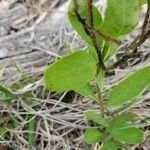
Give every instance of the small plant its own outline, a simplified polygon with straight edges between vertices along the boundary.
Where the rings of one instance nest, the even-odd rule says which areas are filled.
[[[102,97],[103,88],[106,74],[110,72],[129,59],[132,58],[140,57],[140,54],[137,49],[144,43],[150,34],[150,29],[147,29],[150,9],[150,1],[142,0],[107,0],[107,8],[103,19],[98,9],[93,4],[93,0],[71,0],[68,10],[68,18],[74,28],[85,42],[87,45],[87,50],[79,50],[60,59],[55,63],[49,66],[44,73],[44,79],[47,86],[50,91],[63,92],[73,90],[84,96],[88,97],[96,102],[99,106],[100,110],[100,114],[94,111],[89,111],[85,112],[86,117],[90,120],[94,122],[96,126],[86,129],[84,136],[84,139],[87,144],[92,144],[99,143],[102,150],[112,150],[123,149],[126,144],[135,144],[143,142],[144,138],[143,132],[135,126],[130,123],[131,120],[135,119],[136,115],[127,111],[129,107],[137,102],[137,98],[150,83],[150,66],[146,66],[136,71],[117,84],[110,92],[106,101]],[[110,64],[110,59],[117,51],[122,42],[128,34],[130,34],[137,25],[140,12],[142,5],[147,2],[148,7],[147,12],[141,32],[131,44],[127,46],[128,51],[124,54],[122,58],[113,64]],[[91,85],[91,80],[96,80],[96,85]]]

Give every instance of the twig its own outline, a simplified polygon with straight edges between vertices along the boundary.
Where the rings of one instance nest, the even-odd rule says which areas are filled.
[[[118,40],[110,37],[101,33],[99,30],[93,29],[88,29],[90,33],[92,33],[99,36],[100,37],[105,40],[111,43],[116,43],[118,45],[122,44],[121,41]]]
[[[89,15],[88,13],[89,20],[89,24],[92,29],[93,27],[93,10],[92,6],[93,0],[89,0],[88,5],[88,11]]]
[[[122,64],[123,63],[124,63],[129,59],[133,58],[137,58],[141,56],[141,54],[139,53],[135,53],[131,52],[133,53],[128,53],[123,55],[122,58],[115,62],[112,66],[108,67],[108,70],[111,70],[116,68]]]
[[[145,34],[148,22],[150,15],[150,0],[147,0],[147,6],[148,4],[147,8],[148,6],[146,14],[142,28],[141,36]]]

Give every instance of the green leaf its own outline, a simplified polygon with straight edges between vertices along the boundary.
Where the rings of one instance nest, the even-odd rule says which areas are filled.
[[[86,112],[85,113],[86,117],[90,120],[91,120],[96,123],[105,127],[107,127],[109,124],[104,118],[100,117],[100,115],[93,111],[88,111]]]
[[[0,85],[0,102],[9,102],[14,99],[14,95],[12,91],[8,88],[4,86]],[[2,96],[1,94],[2,92]]]
[[[95,49],[92,45],[88,44],[87,51],[89,54],[95,58],[98,63],[98,58],[97,53]]]
[[[6,136],[5,135],[8,131],[9,130],[5,127],[6,128],[2,127],[0,129],[0,136],[2,137]]]
[[[127,122],[134,119],[136,116],[136,115],[130,112],[127,112],[123,113],[115,118],[111,121],[109,127],[108,126],[109,130],[113,130],[122,126],[126,125]]]
[[[97,129],[93,128],[90,128],[86,129],[86,130],[84,134],[84,139],[87,144],[93,144],[97,142],[100,142],[102,139],[102,133]]]
[[[119,149],[120,150],[124,148],[125,147],[124,144],[123,144],[119,141],[112,139],[111,140],[105,143],[103,143],[101,150],[118,150]]]
[[[139,1],[137,0],[108,0],[107,9],[105,13],[104,23],[102,24],[100,30],[106,35],[108,35],[112,37],[118,37],[121,35],[129,34],[136,26],[138,22],[138,19],[140,10]]]
[[[130,144],[135,144],[142,143],[144,139],[144,135],[142,131],[139,129],[135,127],[129,126],[123,126],[118,128],[117,128],[113,130],[111,130],[109,131],[113,137],[114,138],[120,141]]]
[[[0,102],[9,102],[14,99],[14,97],[6,96],[1,96],[0,98]]]
[[[96,78],[96,82],[98,86],[99,89],[102,90],[104,85],[104,81],[105,73],[101,68]]]
[[[29,148],[31,148],[34,142],[34,140],[35,132],[34,134],[36,127],[37,123],[36,118],[34,118],[29,122],[28,129],[29,133],[28,138]]]
[[[141,6],[147,3],[147,0],[139,0],[139,2]]]
[[[76,89],[75,90],[75,91],[84,96],[87,97],[92,98],[90,99],[96,100],[96,96],[94,92],[93,88],[89,83],[87,84],[86,84]]]
[[[83,26],[78,20],[75,14],[69,11],[68,12],[68,18],[70,22],[74,29],[78,32],[82,39],[86,41],[88,44],[93,45],[91,38],[89,37],[85,31]],[[93,20],[94,28],[97,29],[99,28],[101,23],[102,23],[102,19],[100,14],[98,10],[94,5],[93,8],[93,18],[94,18]],[[88,13],[86,5],[82,5],[85,6],[85,10],[83,12],[83,6],[82,9],[82,13],[80,14],[82,18],[84,18],[87,25],[89,21],[88,18]]]
[[[76,0],[76,2],[78,6],[78,13],[80,14],[86,10],[88,9],[88,0],[83,0],[85,1],[81,0]],[[75,1],[73,0],[71,0],[68,8],[68,12],[72,14],[75,14],[75,9],[77,9],[75,3]]]
[[[53,91],[62,92],[71,90],[75,90],[79,89],[87,83],[93,78],[96,73],[97,68],[96,65],[97,63],[95,59],[90,55],[86,52],[82,51],[78,51],[78,52],[73,53],[59,60],[55,63],[49,66],[46,70],[44,74],[44,79],[47,86],[49,90]]]
[[[115,53],[118,49],[119,46],[118,45],[114,43],[110,43],[106,42],[105,44],[105,48],[104,46],[102,53],[104,60],[104,62],[107,62]]]
[[[132,113],[126,112],[127,113],[123,113],[112,120],[107,128],[107,130],[112,136],[114,138],[119,141],[131,144],[141,143],[143,140],[143,132],[140,130],[130,125],[128,125],[128,121],[132,120],[134,119],[136,115]]]
[[[13,96],[14,95],[12,91],[8,88],[4,86],[0,85],[0,92],[1,92],[8,96]]]
[[[150,66],[146,67],[137,71],[123,80],[117,85],[113,88],[108,98],[108,102],[107,105],[110,106],[114,106],[122,104],[126,102],[130,102],[135,101],[135,97],[139,96],[140,93],[148,86],[149,86],[150,82]]]
[[[117,148],[116,143],[115,143],[111,141],[108,142],[104,144],[103,145],[101,149],[102,150],[117,150]]]

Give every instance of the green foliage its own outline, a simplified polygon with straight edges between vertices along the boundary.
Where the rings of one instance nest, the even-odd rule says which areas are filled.
[[[97,129],[93,128],[90,128],[86,129],[84,136],[84,139],[87,144],[95,144],[96,142],[100,142],[102,139],[102,133]]]
[[[0,85],[0,102],[9,102],[13,99],[14,99],[15,96],[14,95],[12,91],[7,87]]]
[[[105,44],[103,48],[102,54],[104,59],[104,62],[106,62],[110,60],[110,59],[118,49],[118,45],[114,43],[111,43],[111,44],[107,42],[105,42]]]
[[[137,116],[135,114],[128,112],[124,112],[126,113],[123,113],[115,118],[110,122],[109,130],[120,127],[120,126],[124,126],[127,122],[132,120]]]
[[[122,81],[113,88],[109,95],[105,106],[105,102],[102,99],[102,95],[105,78],[107,75],[114,74],[115,70],[109,70],[108,64],[110,64],[110,59],[115,53],[118,49],[119,45],[112,42],[115,40],[124,40],[133,30],[137,26],[141,6],[145,4],[147,0],[107,0],[107,9],[102,20],[101,14],[97,8],[93,5],[90,5],[89,0],[71,0],[68,10],[68,18],[70,22],[74,29],[78,32],[82,39],[86,42],[87,46],[86,51],[78,51],[71,54],[62,58],[55,63],[49,66],[46,70],[44,74],[44,79],[47,86],[49,90],[59,92],[63,92],[71,90],[74,90],[80,94],[96,101],[100,108],[101,114],[98,114],[94,111],[88,111],[84,113],[89,120],[93,121],[96,128],[90,128],[86,129],[84,136],[84,141],[88,144],[102,143],[102,150],[115,150],[124,148],[124,143],[131,144],[135,144],[140,143],[144,140],[143,132],[139,129],[135,127],[130,123],[136,116],[135,114],[127,112],[116,114],[110,113],[111,109],[109,107],[113,106],[116,107],[117,112],[121,112],[118,106],[127,103],[133,104],[136,99],[145,88],[149,86],[150,82],[150,66],[146,67],[135,72]],[[105,64],[108,72],[103,68],[99,67]],[[90,24],[91,18],[93,21],[93,26]],[[90,29],[95,32],[91,34]],[[93,83],[95,83],[95,87],[93,87]],[[92,17],[88,14],[92,14]],[[91,13],[89,12],[91,9]],[[97,31],[99,34],[98,36]]]
[[[12,91],[6,87],[1,85],[0,86],[0,92],[7,94],[5,95],[13,96],[14,95]]]
[[[101,150],[116,150],[124,148],[124,144],[121,143],[117,141],[115,141],[111,139],[111,140],[106,143],[103,144]]]
[[[105,15],[104,22],[101,26],[101,32],[102,30],[104,34],[114,37],[118,37],[122,35],[128,34],[134,29],[138,22],[138,20],[140,8],[138,0],[108,0],[108,4],[107,9]]]
[[[128,143],[130,144],[134,144],[143,142],[144,139],[143,132],[135,127],[132,126],[128,124],[128,121],[133,120],[135,116],[134,114],[130,113],[124,113],[114,119],[110,122],[110,126],[107,127],[108,132],[114,137],[112,138],[114,138],[121,141],[122,142]]]
[[[82,25],[78,20],[74,13],[73,13],[69,11],[68,12],[68,18],[71,24],[74,28],[79,34],[83,40],[84,40],[91,45],[93,45],[91,38],[89,37],[85,31],[83,26]],[[102,22],[102,19],[100,14],[98,10],[94,5],[93,7],[93,14],[94,18],[93,22],[95,29],[99,28],[99,26]],[[88,12],[87,11],[83,13],[81,13],[81,15],[85,20],[85,21],[88,25],[89,19],[87,16],[88,16]],[[87,7],[83,8],[86,10],[87,10]],[[70,5],[72,4],[71,2]]]
[[[94,100],[96,100],[96,96],[92,86],[88,83],[84,85],[75,89],[74,90],[80,94],[86,97],[88,97]]]
[[[35,132],[34,134],[37,124],[36,118],[34,118],[29,122],[28,129],[29,133],[28,138],[29,148],[31,148],[34,142],[34,138]]]
[[[86,52],[80,51],[78,51],[59,60],[55,63],[49,66],[44,75],[45,81],[46,84],[49,89],[49,90],[61,92],[66,91],[79,89],[87,83],[93,78],[96,73],[96,60],[90,55]]]
[[[85,1],[81,0],[76,0],[78,6],[78,10],[79,14],[83,13],[83,12],[87,11],[88,5],[88,0],[83,0]],[[75,14],[76,4],[75,6],[75,1],[73,0],[70,2],[70,4],[68,8],[68,12],[74,14]]]
[[[137,97],[150,83],[150,66],[146,67],[137,71],[122,81],[117,85],[114,87],[110,94],[108,98],[108,106],[114,106],[122,104],[126,102],[128,102],[135,101],[135,97]]]
[[[105,127],[107,127],[109,124],[105,119],[100,116],[100,115],[93,111],[88,111],[86,112],[85,113],[86,117],[90,120],[91,120],[96,123],[96,124],[101,125]]]
[[[139,129],[135,127],[129,126],[123,126],[121,127],[120,127],[110,131],[111,135],[116,139],[129,144],[137,144],[143,142],[144,138],[143,132]]]
[[[103,70],[100,70],[96,78],[96,82],[99,89],[102,90],[104,85],[104,80],[105,72],[104,74]]]

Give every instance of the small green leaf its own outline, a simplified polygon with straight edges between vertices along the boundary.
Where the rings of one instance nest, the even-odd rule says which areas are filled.
[[[137,25],[138,21],[138,19],[140,11],[139,1],[137,0],[108,0],[107,9],[105,15],[104,22],[101,26],[101,31],[106,35],[108,35],[112,37],[118,37],[121,35],[129,34],[135,27]]]
[[[90,55],[86,52],[82,51],[78,51],[78,52],[73,53],[59,60],[55,63],[49,66],[46,70],[44,74],[44,76],[45,82],[49,90],[53,91],[62,92],[71,90],[75,90],[79,89],[87,83],[93,78],[96,73],[97,68],[96,64],[97,64],[96,60]]]
[[[105,62],[107,62],[115,53],[118,49],[119,46],[118,45],[114,43],[110,43],[106,42],[105,45],[105,47],[103,49],[102,54]]]
[[[36,118],[34,118],[29,122],[28,129],[29,133],[28,138],[29,148],[31,148],[34,142],[34,140],[35,132],[34,134],[36,127],[37,123]]]
[[[90,120],[91,120],[96,123],[103,126],[107,127],[109,124],[105,119],[100,116],[100,115],[93,111],[88,111],[86,112],[85,113],[86,117]]]
[[[118,141],[111,140],[103,144],[102,148],[100,149],[103,150],[116,150],[124,148],[124,144],[122,144],[122,143]]]
[[[5,135],[8,131],[9,130],[5,127],[6,128],[2,127],[0,129],[0,137],[4,137]]]
[[[95,49],[92,45],[88,44],[87,51],[89,54],[95,58],[98,63],[98,58],[97,53]]]
[[[6,96],[1,96],[0,98],[0,102],[9,102],[14,99],[14,97]]]
[[[74,29],[78,32],[82,39],[86,41],[88,44],[93,45],[91,38],[89,37],[85,31],[83,26],[78,20],[75,14],[71,12],[70,11],[69,9],[68,14],[68,18],[70,22]],[[101,23],[102,23],[102,18],[98,10],[94,5],[93,7],[93,24],[95,29],[98,29],[99,28]],[[86,24],[90,23],[89,22],[88,13],[86,5],[83,5],[82,7],[82,12],[80,13],[81,17],[85,19]],[[83,12],[83,6],[85,7],[85,9]],[[99,38],[98,38],[99,40],[101,39]]]
[[[76,0],[76,2],[78,6],[78,13],[80,14],[86,10],[87,10],[88,6],[88,0],[83,0],[85,1],[81,0]],[[75,1],[73,0],[71,0],[68,8],[68,12],[72,14],[75,14],[75,9],[77,9],[75,3]]]
[[[76,89],[74,90],[83,96],[88,97],[94,100],[96,100],[96,96],[94,92],[93,88],[89,83],[84,85],[83,86]]]
[[[143,132],[140,130],[130,125],[128,125],[128,121],[132,120],[134,119],[136,115],[132,113],[126,112],[127,113],[123,113],[112,120],[107,128],[107,130],[115,139],[120,141],[123,142],[131,144],[141,143],[143,140]]]
[[[4,86],[0,85],[0,92],[1,92],[8,96],[13,96],[14,95],[12,91],[8,88]]]
[[[101,68],[96,78],[96,82],[98,86],[99,89],[102,90],[104,85],[104,81],[105,73]]]
[[[13,92],[8,88],[4,86],[0,85],[0,102],[9,102],[15,98],[13,97],[15,97]],[[1,93],[2,93],[2,94],[1,95]]]
[[[120,141],[130,144],[135,144],[142,143],[144,139],[144,135],[142,131],[139,129],[135,127],[129,126],[124,126],[117,128],[113,130],[109,131],[113,137],[114,138]]]
[[[130,112],[125,112],[115,118],[110,122],[110,127],[113,131],[113,129],[121,126],[125,124],[129,121],[134,119],[136,116],[136,115]]]
[[[146,67],[137,71],[131,75],[129,76],[124,80],[123,80],[117,85],[113,88],[108,98],[108,102],[107,105],[110,106],[114,106],[122,104],[126,102],[130,102],[135,101],[135,97],[137,97],[148,85],[149,87],[150,81],[150,66]]]
[[[90,128],[86,129],[86,130],[84,134],[84,139],[87,144],[95,144],[96,142],[100,142],[102,139],[102,133],[97,129],[93,128]]]

